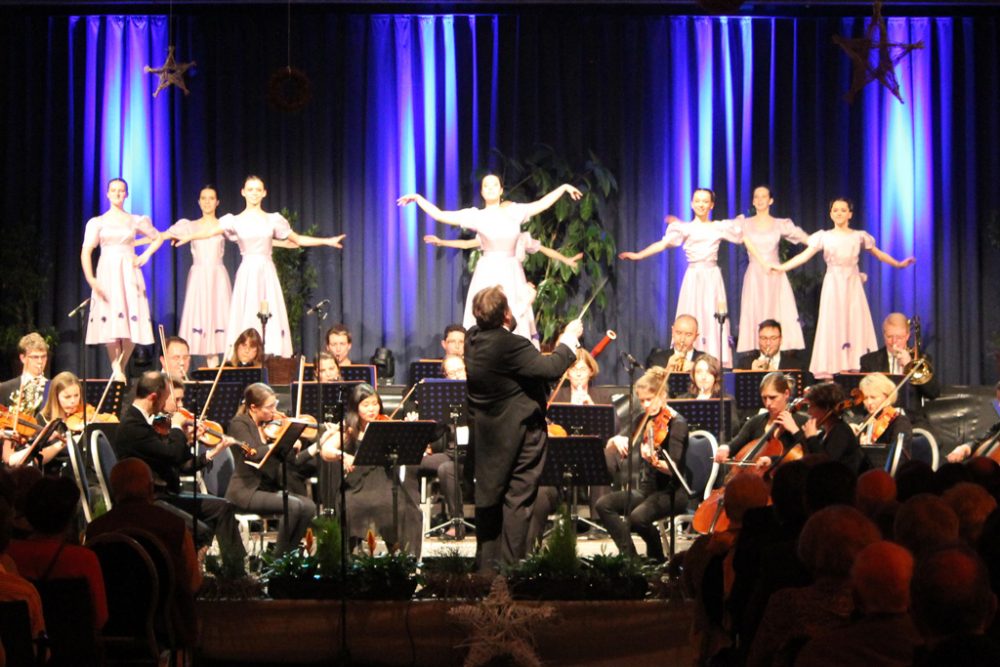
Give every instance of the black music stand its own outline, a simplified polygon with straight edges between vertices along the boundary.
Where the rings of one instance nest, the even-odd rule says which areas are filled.
[[[343,381],[358,381],[367,383],[373,387],[377,387],[377,383],[376,367],[373,365],[352,365],[344,365],[340,368],[341,376]]]
[[[562,490],[564,498],[569,498],[572,523],[575,527],[577,521],[581,521],[599,530],[604,531],[603,526],[578,516],[576,498],[576,487],[581,485],[586,486],[607,486],[611,484],[611,480],[604,454],[604,440],[597,436],[549,436],[546,451],[546,459],[539,481],[539,485],[554,486]]]
[[[734,392],[737,408],[742,411],[747,410],[757,411],[763,407],[760,395],[760,384],[764,377],[774,371],[750,370],[734,370],[732,372],[735,382]],[[798,369],[789,369],[777,371],[792,379],[792,386],[791,398],[801,396],[803,388],[803,371]]]
[[[667,394],[669,398],[674,398],[689,392],[691,383],[691,377],[689,372],[671,372],[668,378],[667,387]]]
[[[733,402],[732,398],[702,400],[694,399],[673,399],[668,401],[668,405],[682,415],[689,425],[689,430],[704,430],[720,436],[720,442],[728,441],[728,432],[732,418]],[[720,409],[719,400],[723,401]]]
[[[235,415],[244,396],[246,386],[238,383],[219,382],[216,387],[205,418],[220,423],[224,430],[228,430],[228,425]],[[186,382],[185,388],[186,403],[193,406],[204,406],[211,390],[212,385],[202,382]]]
[[[286,428],[276,443],[272,444],[260,462],[245,461],[247,465],[260,470],[272,457],[277,459],[280,463],[281,471],[281,489],[283,505],[283,526],[287,531],[289,524],[287,469],[287,460],[292,449],[306,428],[313,424],[292,419],[288,422]]]
[[[100,411],[102,413],[118,415],[121,411],[123,398],[126,386],[124,382],[118,381],[112,381],[108,392]],[[108,381],[100,379],[89,379],[84,381],[85,386],[86,402],[93,406],[97,406],[105,389],[108,385]]]
[[[410,385],[416,384],[424,379],[444,379],[444,375],[442,365],[443,361],[439,359],[421,359],[410,363]]]
[[[292,406],[298,406],[298,391],[302,390],[301,413],[318,416],[326,414],[325,408],[338,403],[341,398],[347,396],[355,386],[362,383],[358,381],[341,381],[324,383],[308,382],[301,383],[293,382],[290,386],[290,391]]]
[[[614,405],[577,405],[566,403],[552,403],[547,410],[547,416],[551,423],[560,425],[566,430],[568,435],[589,435],[601,438],[602,442],[606,442],[618,432],[615,426],[616,415]]]
[[[382,466],[388,469],[392,479],[392,502],[394,539],[400,545],[398,496],[400,484],[399,473],[400,466],[411,465],[419,465],[428,444],[440,436],[440,425],[432,421],[386,421],[370,422],[365,431],[364,438],[355,454],[354,465]]]
[[[251,384],[263,382],[264,371],[262,366],[249,366],[247,367],[222,367],[219,383],[239,384],[242,389]],[[198,368],[189,374],[191,380],[213,382],[219,373],[219,368]]]

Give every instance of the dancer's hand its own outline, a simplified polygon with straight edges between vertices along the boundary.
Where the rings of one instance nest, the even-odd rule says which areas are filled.
[[[414,193],[408,194],[402,196],[397,199],[397,206],[401,207],[418,201],[421,195]]]
[[[105,302],[109,302],[106,292],[96,283],[91,284],[91,288],[93,293],[93,296]]]
[[[638,261],[640,258],[638,252],[624,251],[618,254],[619,259],[628,260]]]
[[[179,247],[184,245],[191,241],[190,235],[181,235],[174,238],[171,243],[173,247]]]
[[[134,268],[140,268],[144,266],[148,262],[149,256],[147,255],[140,255],[133,258],[133,264]]]
[[[339,235],[330,237],[326,239],[326,246],[338,248],[343,248],[342,242],[346,235],[347,234],[341,234]]]
[[[916,263],[915,257],[911,256],[901,261],[898,268],[905,268],[912,265]]]
[[[581,191],[575,187],[569,184],[564,184],[564,188],[566,193],[575,201],[580,200],[583,196]]]
[[[566,259],[565,264],[569,266],[573,269],[577,269],[578,263],[583,257],[583,253],[581,252],[573,256]]]
[[[680,219],[676,216],[671,214],[669,214],[664,217],[664,222],[668,224],[676,222],[680,222]]]
[[[440,246],[441,242],[441,239],[435,235],[431,234],[423,236],[423,241],[428,244],[436,246]]]

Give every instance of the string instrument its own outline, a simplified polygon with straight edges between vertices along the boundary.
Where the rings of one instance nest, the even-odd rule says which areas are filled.
[[[31,463],[35,458],[43,444],[48,442],[53,439],[59,440],[65,443],[65,435],[61,433],[57,433],[56,430],[62,423],[61,418],[55,418],[40,428],[26,448],[16,453],[22,458],[16,463],[10,463],[11,467],[20,467]]]
[[[118,417],[111,413],[107,413],[99,412],[99,408],[87,404],[79,407],[71,414],[65,417],[64,422],[68,430],[72,433],[77,434],[83,432],[87,423],[119,423]]]
[[[875,444],[885,432],[901,411],[892,406],[888,406],[879,411],[871,414],[861,425],[858,431],[860,444],[869,445]],[[870,433],[867,425],[871,425]]]
[[[318,420],[313,416],[302,413],[302,399],[304,393],[302,389],[304,380],[305,356],[301,354],[299,362],[298,385],[299,389],[296,401],[296,419],[312,424],[304,430],[301,437],[306,440],[315,440],[318,434]],[[318,365],[316,371],[318,374]]]
[[[35,436],[42,427],[38,423],[32,416],[21,413],[16,409],[12,410],[6,406],[0,405],[0,427],[4,432],[4,437],[19,440],[24,440]]]
[[[256,456],[256,450],[245,443],[233,440],[227,437],[223,430],[221,424],[212,420],[202,419],[197,422],[202,430],[198,441],[208,447],[214,447],[224,442],[231,446],[239,446],[247,456]],[[179,408],[178,413],[182,415],[187,422],[195,423],[195,415],[185,408]]]
[[[990,458],[999,463],[1000,463],[1000,428],[996,433],[986,438],[974,448],[972,456],[977,457],[985,457]]]
[[[707,498],[701,502],[692,521],[692,528],[702,534],[727,531],[730,524],[724,505],[725,485],[736,475],[748,472],[769,478],[778,465],[784,461],[801,459],[803,455],[801,445],[796,444],[786,452],[780,437],[783,430],[780,422],[775,420],[756,441],[744,445],[727,465],[731,466],[726,476],[723,487],[712,490]],[[792,413],[805,408],[809,403],[803,398],[797,398],[787,405],[787,410]],[[764,457],[771,459],[771,464],[765,470],[756,464]]]

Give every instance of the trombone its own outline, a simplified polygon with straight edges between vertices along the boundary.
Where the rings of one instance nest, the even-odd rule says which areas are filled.
[[[904,366],[903,371],[905,377],[896,389],[907,381],[914,385],[923,385],[931,381],[934,373],[931,365],[927,360],[925,356],[921,356],[919,352],[921,337],[921,332],[919,316],[915,316],[907,322],[912,326],[914,334],[914,345],[911,355],[911,361]]]

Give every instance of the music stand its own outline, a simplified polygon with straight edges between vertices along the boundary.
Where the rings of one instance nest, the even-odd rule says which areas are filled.
[[[287,472],[287,461],[289,453],[306,428],[312,426],[310,423],[293,419],[289,419],[278,439],[268,450],[259,462],[245,461],[250,467],[260,470],[272,457],[276,457],[281,466],[281,487],[283,507],[283,526],[287,529],[289,522]]]
[[[667,389],[668,398],[674,398],[680,395],[688,393],[691,385],[691,378],[689,372],[671,372],[668,378]]]
[[[205,417],[220,424],[224,430],[228,430],[228,425],[235,415],[244,396],[246,386],[239,383],[219,382],[216,386],[215,392],[209,405]],[[191,405],[204,406],[213,385],[203,382],[185,382],[185,390],[186,402]]]
[[[756,411],[762,408],[763,404],[760,397],[760,383],[767,374],[774,372],[780,372],[793,380],[792,385],[791,398],[801,396],[803,388],[803,371],[798,369],[775,371],[749,370],[736,370],[732,371],[734,379],[734,393],[737,409],[743,411]]]
[[[410,385],[416,384],[424,379],[444,379],[442,364],[442,360],[438,359],[421,359],[410,363]]]
[[[377,382],[376,368],[372,365],[352,365],[344,365],[340,368],[341,376],[343,381],[358,381],[367,383],[373,387],[377,387],[376,380]]]
[[[418,382],[415,392],[417,404],[422,419],[429,419],[441,424],[449,424],[456,430],[460,424],[468,424],[467,401],[467,385],[465,380],[451,380],[440,378],[425,378]],[[429,534],[450,526],[455,528],[455,538],[459,540],[461,533],[460,527],[474,528],[473,524],[466,521],[464,515],[461,484],[463,479],[461,467],[462,447],[456,435],[455,447],[452,451],[452,458],[455,474],[454,496],[453,500],[458,516],[451,517],[447,522],[430,528]]]
[[[614,405],[577,405],[566,403],[553,403],[548,407],[547,416],[552,423],[563,426],[569,435],[586,435],[599,437],[605,443],[618,432],[615,426],[616,415]]]
[[[603,527],[592,521],[580,518],[577,511],[576,486],[608,486],[611,482],[604,453],[604,440],[597,436],[549,436],[546,451],[546,458],[538,485],[554,486],[562,490],[565,498],[569,498],[572,522],[582,521],[590,526],[603,531]]]
[[[688,423],[690,430],[705,430],[711,433],[721,435],[720,442],[728,440],[728,432],[732,418],[733,402],[732,398],[702,400],[694,399],[673,399],[667,401],[668,405],[682,415]],[[720,425],[720,417],[725,422]],[[718,404],[721,399],[722,407]]]
[[[382,466],[389,469],[392,480],[392,496],[393,530],[396,543],[400,545],[398,496],[400,483],[399,468],[404,465],[419,465],[428,444],[440,436],[439,425],[432,421],[386,421],[370,422],[365,431],[364,438],[355,454],[354,466]]]
[[[250,366],[248,367],[223,367],[221,371],[220,383],[240,384],[242,390],[250,384],[263,382],[263,366]],[[198,368],[189,374],[191,380],[213,382],[219,373],[219,368]]]
[[[124,382],[118,381],[112,381],[108,392],[100,411],[102,413],[118,415],[121,411],[123,398],[126,386]],[[86,400],[85,402],[96,407],[100,401],[101,397],[104,393],[105,388],[108,384],[108,380],[96,379],[89,379],[84,381]]]
[[[362,383],[359,381],[339,381],[326,383],[306,382],[302,383],[294,382],[290,385],[291,402],[293,406],[298,405],[298,391],[303,391],[301,409],[302,413],[319,417],[325,414],[324,408],[337,403],[339,398],[348,395],[355,386]]]

